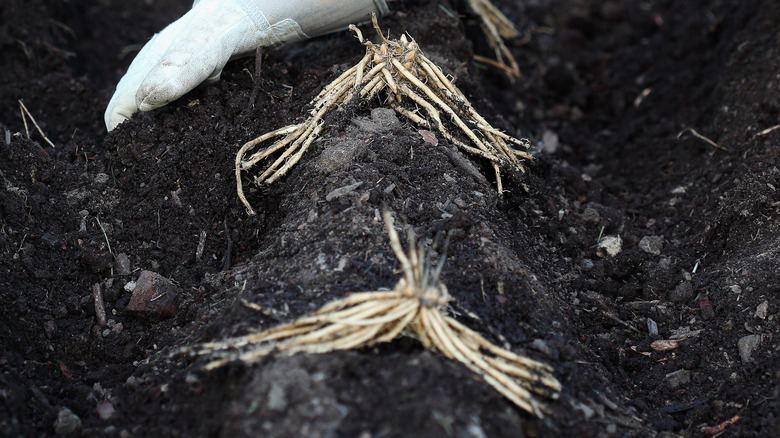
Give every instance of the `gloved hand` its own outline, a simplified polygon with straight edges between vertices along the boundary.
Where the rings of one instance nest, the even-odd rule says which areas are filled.
[[[151,39],[138,54],[119,83],[105,113],[105,122],[109,131],[138,111],[147,111],[163,106],[180,97],[203,82],[218,80],[225,64],[232,58],[253,52],[259,47],[275,47],[347,28],[349,24],[355,24],[370,21],[372,13],[383,15],[389,11],[384,0],[195,0],[191,10]]]

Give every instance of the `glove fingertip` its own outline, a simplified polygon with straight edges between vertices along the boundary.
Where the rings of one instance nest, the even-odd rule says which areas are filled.
[[[168,104],[180,98],[195,88],[203,82],[214,82],[219,80],[223,67],[227,60],[196,56],[189,59],[185,63],[169,62],[160,65],[151,71],[139,87],[136,96],[136,103],[139,111],[148,111]]]
[[[167,84],[159,84],[151,89],[140,88],[136,101],[139,111],[150,111],[166,105],[176,100],[190,90],[181,89],[181,86],[165,83]]]
[[[115,94],[106,109],[104,116],[104,120],[108,131],[110,132],[123,122],[131,118],[134,113],[138,110],[137,106],[127,100],[124,95],[119,94]]]

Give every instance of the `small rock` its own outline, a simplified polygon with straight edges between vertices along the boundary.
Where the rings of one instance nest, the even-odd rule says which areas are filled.
[[[542,149],[545,153],[549,154],[553,154],[557,151],[559,144],[559,138],[557,134],[550,130],[546,130],[542,136]]]
[[[554,360],[558,360],[559,354],[556,348],[552,346],[548,343],[541,339],[535,339],[532,344],[532,348],[533,347],[544,354],[550,358]]]
[[[56,324],[54,320],[50,320],[45,322],[44,326],[44,330],[46,335],[48,339],[52,338],[56,330]]]
[[[105,401],[98,404],[96,408],[98,415],[101,420],[108,420],[112,418],[115,412],[115,409],[110,401]]]
[[[660,255],[663,247],[663,237],[659,236],[645,236],[640,240],[639,245],[640,249],[649,254],[656,255]]]
[[[138,389],[142,383],[139,379],[134,376],[129,376],[126,380],[125,384],[128,389],[133,390]]]
[[[200,379],[194,374],[189,373],[185,377],[185,382],[189,385],[194,385],[200,383]]]
[[[82,423],[79,417],[67,408],[63,408],[58,412],[58,416],[54,424],[55,433],[58,435],[66,435],[73,434],[80,431],[82,427]]]
[[[688,370],[683,369],[670,373],[665,376],[665,382],[671,389],[675,389],[690,382],[691,376],[691,372]]]
[[[677,349],[679,345],[679,341],[675,340],[658,340],[651,343],[651,349],[658,351],[668,351],[672,350]]]
[[[715,318],[715,314],[714,309],[712,305],[708,296],[705,295],[697,297],[699,305],[701,318],[705,321],[711,320]]]
[[[428,143],[434,146],[438,145],[438,140],[436,136],[433,132],[426,130],[418,130],[418,132],[421,136],[424,142]]]
[[[593,261],[589,259],[582,259],[579,264],[580,267],[584,270],[588,270],[592,269],[595,265]]]
[[[177,305],[180,289],[172,283],[166,278],[152,271],[143,271],[138,279],[129,304],[127,308],[128,312],[142,318],[155,319],[162,319],[174,316],[178,311]]]
[[[115,334],[118,334],[122,332],[123,330],[123,324],[121,323],[117,323],[111,328],[111,332]]]
[[[761,343],[761,335],[754,335],[756,334],[742,337],[738,341],[738,347],[739,355],[744,365],[752,361],[754,353],[758,347]]]
[[[586,421],[593,417],[597,412],[592,408],[579,401],[572,401],[572,406],[573,404],[574,409],[581,411]]]
[[[467,425],[466,430],[466,437],[471,438],[487,438],[487,435],[480,425],[476,423],[472,422]]]
[[[689,326],[686,326],[670,330],[670,334],[669,338],[675,340],[680,340],[697,337],[703,332],[703,329],[695,330],[691,330]]]
[[[109,179],[109,175],[108,175],[104,173],[99,173],[95,175],[94,182],[97,185],[102,185],[107,183]]]
[[[757,318],[763,319],[762,320],[767,318],[768,312],[768,308],[769,304],[767,299],[760,304],[759,304],[756,309],[755,316]]]
[[[598,242],[597,249],[597,255],[602,258],[609,257],[613,257],[620,253],[622,249],[622,240],[620,236],[605,236]]]
[[[601,219],[599,212],[595,208],[591,207],[586,207],[581,214],[581,218],[584,222],[593,224],[600,223]]]
[[[272,410],[279,411],[283,411],[287,406],[287,398],[285,390],[279,382],[273,382],[268,394],[268,407]]]
[[[731,293],[732,292],[738,294],[742,292],[742,290],[741,286],[735,284],[735,285],[730,286]]]
[[[131,272],[131,266],[129,258],[126,253],[120,253],[115,256],[114,261],[114,267],[116,275],[129,275]]]
[[[653,320],[649,318],[647,318],[647,322],[648,332],[651,337],[659,336],[657,323]]]
[[[675,287],[675,288],[670,294],[669,299],[673,302],[681,303],[688,302],[695,297],[695,292],[692,285],[691,281],[684,281]]]
[[[339,188],[332,191],[326,195],[326,200],[330,202],[331,201],[351,193],[363,184],[363,182],[359,182],[352,184]]]

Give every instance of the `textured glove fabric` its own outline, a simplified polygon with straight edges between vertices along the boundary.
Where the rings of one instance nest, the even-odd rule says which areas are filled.
[[[165,105],[177,99],[203,82],[217,80],[226,64],[231,58],[250,53],[259,47],[275,47],[346,28],[349,24],[369,21],[372,13],[383,15],[389,10],[383,0],[196,0],[189,12],[154,36],[140,51],[119,83],[105,113],[105,122],[109,131],[138,111],[148,111]]]

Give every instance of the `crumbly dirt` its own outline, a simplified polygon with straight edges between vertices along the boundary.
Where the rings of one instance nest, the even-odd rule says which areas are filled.
[[[472,61],[474,54],[490,55],[474,17],[457,1],[396,0],[381,25],[395,37],[406,30],[497,128],[532,139],[536,159],[526,176],[506,174],[507,193],[499,198],[489,164],[458,152],[441,135],[437,146],[425,142],[414,125],[373,110],[380,102],[360,102],[328,116],[324,133],[289,174],[271,186],[256,188],[244,180],[258,216],[248,216],[235,194],[234,161],[238,146],[258,135],[302,119],[310,98],[364,53],[347,31],[262,55],[262,74],[255,76],[253,57],[230,62],[218,83],[200,87],[165,108],[141,114],[107,135],[101,116],[118,80],[143,41],[186,10],[188,1],[9,1],[0,10],[0,369],[0,435],[171,436],[385,437],[712,436],[719,424],[728,436],[779,436],[778,297],[780,290],[780,130],[763,131],[780,124],[780,5],[771,0],[613,1],[547,0],[494,2],[530,38],[510,45],[523,74],[512,84],[496,68]],[[175,354],[179,348],[285,323],[347,293],[393,287],[399,269],[378,216],[387,207],[431,244],[439,233],[453,232],[442,277],[455,300],[451,309],[456,318],[499,344],[551,364],[565,389],[542,421],[521,411],[466,369],[408,339],[354,351],[267,358],[253,366],[236,364],[211,372],[203,371],[204,360]],[[141,319],[127,311],[130,295],[124,288],[146,269],[170,279],[182,291],[175,316],[161,320]],[[613,257],[597,256],[597,244],[604,236],[621,236],[622,250]],[[741,358],[737,341],[751,334],[759,342],[749,358]],[[650,343],[687,332],[674,350],[655,350]],[[108,321],[101,327],[92,293],[99,287]],[[20,114],[20,98],[54,147]],[[80,419],[80,428],[57,420],[66,407]],[[362,183],[343,197],[327,196],[354,183]]]

